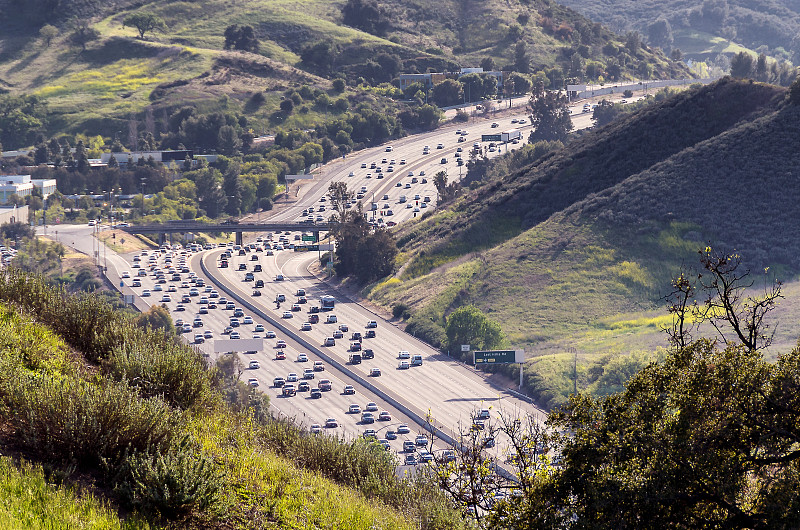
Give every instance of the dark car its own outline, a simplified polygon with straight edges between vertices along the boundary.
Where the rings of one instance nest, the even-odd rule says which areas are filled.
[[[264,286],[264,281],[261,279],[260,279],[256,281],[255,286],[257,288],[263,288]]]
[[[321,392],[320,389],[315,387],[311,389],[310,393],[310,397],[315,399],[323,397]]]
[[[371,349],[364,349],[362,353],[362,357],[365,359],[373,359],[374,357],[374,351]]]
[[[362,336],[360,332],[354,332],[351,336],[351,341],[360,341],[362,340]]]
[[[369,330],[367,330],[365,334],[365,338],[374,338],[376,337],[376,333],[375,330],[371,329]]]

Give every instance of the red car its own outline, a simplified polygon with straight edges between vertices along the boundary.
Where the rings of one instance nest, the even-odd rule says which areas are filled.
[[[283,351],[279,351],[277,352],[276,353],[276,360],[285,360],[286,356],[284,352]]]

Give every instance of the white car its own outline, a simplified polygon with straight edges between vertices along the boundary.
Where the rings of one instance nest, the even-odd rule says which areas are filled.
[[[300,353],[297,358],[297,362],[308,362],[309,359],[308,358],[307,354],[303,353]]]
[[[288,319],[289,318],[293,318],[293,313],[290,311],[284,311],[282,315],[282,318]]]
[[[130,272],[126,271],[125,270],[122,274],[121,278],[126,279],[130,278]]]

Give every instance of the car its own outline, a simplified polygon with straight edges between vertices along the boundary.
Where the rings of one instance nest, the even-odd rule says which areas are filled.
[[[282,394],[283,396],[288,397],[295,396],[297,392],[297,391],[294,385],[290,383],[288,383],[283,387]]]
[[[356,392],[355,389],[352,385],[345,385],[343,389],[343,394],[346,395],[355,395]]]
[[[443,158],[445,157],[441,158],[440,163],[443,164],[447,164],[447,158]]]
[[[355,176],[355,172],[354,171],[350,171],[348,175],[349,177],[353,177]]]
[[[319,361],[314,361],[313,368],[314,371],[324,371],[325,367],[323,362],[318,360]]]
[[[332,384],[330,380],[328,379],[321,379],[318,384],[320,390],[323,391],[328,391],[332,390]]]
[[[298,304],[293,304],[291,307],[291,311],[293,312],[297,312],[302,310],[301,306]]]
[[[410,429],[407,424],[400,424],[397,428],[396,430],[398,434],[406,434],[410,433]]]
[[[360,351],[361,349],[361,343],[359,342],[351,342],[350,346],[349,351],[353,352]]]
[[[141,287],[141,281],[137,278],[135,279],[133,279],[131,286],[134,287]]]
[[[141,296],[144,297],[150,297],[151,295],[151,294],[150,290],[146,289],[144,289]]]
[[[361,409],[359,405],[357,404],[352,404],[349,406],[348,413],[351,414],[359,414],[361,413]]]
[[[521,124],[526,124],[527,122],[527,120],[523,118],[519,119],[518,123]]]
[[[293,318],[293,313],[290,311],[284,311],[282,315],[282,318],[286,319],[291,318]]]
[[[124,271],[122,274],[121,278],[126,279],[130,278],[130,272],[128,271]]]
[[[421,450],[418,454],[418,461],[421,463],[426,463],[433,462],[434,460],[433,454],[426,450]]]
[[[281,274],[277,274],[275,278],[275,281],[284,281],[285,279],[283,275]]]
[[[256,360],[251,360],[248,365],[248,368],[251,369],[256,369],[260,368],[260,365],[258,361]]]
[[[403,443],[403,452],[411,453],[416,452],[416,445],[413,441],[409,440],[405,440]]]
[[[296,361],[299,362],[308,362],[308,357],[306,353],[300,353],[297,357]]]
[[[337,316],[333,314],[329,314],[326,318],[326,323],[338,323]]]
[[[333,339],[342,339],[344,336],[344,334],[339,330],[335,330],[333,333]],[[335,344],[331,344],[329,345],[333,345]]]
[[[265,338],[276,338],[276,335],[274,331],[270,330],[265,333]],[[263,326],[261,326],[261,330],[258,325],[254,330],[255,331],[263,331]]]
[[[377,377],[381,376],[381,371],[379,368],[375,367],[373,367],[372,369],[371,367],[370,374],[368,374],[372,377]]]
[[[374,338],[376,337],[376,333],[375,330],[370,329],[365,332],[365,338]]]
[[[282,350],[278,350],[275,355],[275,359],[278,360],[284,360],[286,359],[286,355]]]
[[[327,337],[323,343],[324,346],[328,347],[335,346],[335,339],[332,337]]]
[[[252,386],[255,387],[259,386],[259,381],[255,378],[249,378],[247,382],[248,386]]]
[[[361,423],[366,424],[371,424],[375,422],[375,418],[373,414],[370,412],[363,412],[361,416]]]
[[[438,143],[436,148],[439,149],[444,149],[444,145],[442,143]]]
[[[400,351],[397,358],[402,360],[406,359],[404,360],[410,359],[410,353],[407,351]]]
[[[377,322],[373,320],[369,320],[371,321],[368,321],[365,327],[368,329],[375,328],[379,327],[378,326]]]
[[[288,347],[287,346],[286,342],[284,340],[280,339],[281,340],[277,340],[275,348],[279,349],[284,348]]]
[[[393,440],[397,439],[397,433],[396,433],[392,430],[388,430],[387,432],[386,430],[385,436],[387,440]]]
[[[200,344],[205,342],[205,340],[202,334],[199,333],[194,335],[194,343],[196,344]]]
[[[428,439],[424,434],[420,434],[416,436],[415,440],[415,444],[418,446],[426,446],[428,443]]]
[[[365,359],[373,359],[374,357],[374,351],[371,349],[364,349],[362,353],[362,357]]]
[[[494,122],[491,124],[491,128],[498,128],[499,126],[500,125],[496,122]]]
[[[303,372],[303,379],[307,379],[306,380],[315,378],[315,374],[313,370],[313,369],[308,368],[310,369],[305,369]]]
[[[310,390],[310,383],[306,381],[302,381],[298,384],[297,391],[300,392],[306,392]]]
[[[301,331],[310,331],[312,330],[312,326],[310,322],[304,322],[301,326]]]
[[[164,294],[161,299],[161,302],[164,303],[171,302],[171,296],[168,294]]]
[[[310,432],[313,434],[318,434],[322,432],[322,429],[320,425],[315,423],[316,424],[312,424],[310,428]]]
[[[391,146],[387,146],[385,149],[386,152],[391,152],[393,151],[393,147]]]
[[[516,118],[515,118],[511,120],[511,123],[514,124],[519,122],[520,121]]]
[[[398,362],[398,369],[404,370],[410,368],[410,365],[408,361],[402,360]]]
[[[325,422],[325,427],[328,428],[334,428],[338,427],[338,423],[336,419],[332,418],[328,418]]]
[[[391,421],[391,414],[387,411],[382,411],[379,413],[378,420],[381,421]]]
[[[378,411],[378,407],[376,403],[372,402],[368,402],[364,410],[370,412],[374,412]]]
[[[210,330],[204,330],[203,335],[205,339],[212,339],[213,337],[213,332]]]
[[[239,332],[234,331],[230,333],[230,339],[240,339],[240,335]]]
[[[245,325],[252,324],[254,323],[252,317],[250,316],[245,316],[243,319],[242,323]]]
[[[287,375],[286,380],[288,382],[297,382],[298,380],[298,376],[296,373],[292,372]]]

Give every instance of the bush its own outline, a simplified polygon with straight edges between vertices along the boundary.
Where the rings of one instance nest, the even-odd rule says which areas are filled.
[[[623,95],[625,98],[629,98],[633,97],[633,91],[629,89],[627,89],[623,91]]]
[[[469,119],[469,114],[463,111],[459,110],[458,110],[454,118],[454,121],[461,122],[467,122]]]
[[[206,402],[211,399],[211,376],[201,356],[189,348],[170,340],[166,340],[156,332],[144,332],[132,333],[121,347],[115,349],[105,365],[107,372],[117,380],[127,380],[132,387],[136,388],[141,396],[148,397],[160,396],[173,406],[188,409]]]
[[[158,451],[134,452],[126,456],[118,470],[115,479],[115,491],[129,507],[148,513],[172,518],[189,513],[195,510],[206,510],[216,503],[222,483],[221,477],[215,468],[214,462],[184,441],[180,446],[164,452]]]
[[[392,313],[394,318],[399,318],[408,313],[409,308],[406,304],[402,303],[398,303],[392,306]]]
[[[166,447],[184,426],[182,415],[169,407],[163,400],[156,398],[142,399],[125,384],[102,380],[97,384],[60,376],[32,375],[5,359],[1,365],[0,396],[19,444],[37,454],[44,460],[86,466],[106,461],[113,464],[119,462],[126,450],[144,450],[150,447]]]

